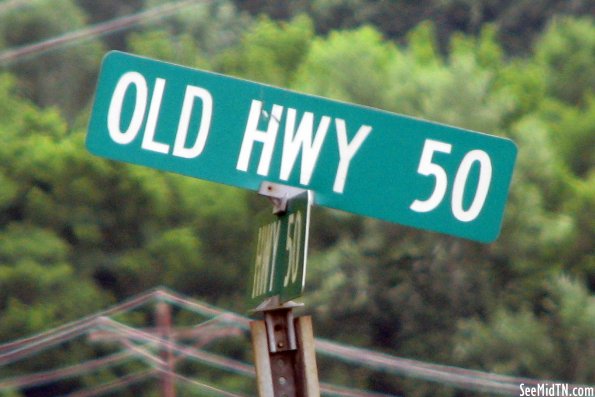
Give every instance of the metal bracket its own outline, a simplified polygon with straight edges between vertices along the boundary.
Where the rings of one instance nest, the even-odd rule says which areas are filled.
[[[297,348],[294,324],[294,318],[292,309],[298,307],[303,307],[304,303],[298,303],[291,301],[280,304],[279,296],[274,296],[266,300],[255,309],[251,311],[252,313],[262,312],[263,314],[266,327],[269,350],[269,353],[276,353],[282,351],[296,350]]]
[[[306,191],[306,189],[298,188],[291,186],[268,182],[262,182],[259,188],[259,194],[269,197],[269,198],[273,204],[273,214],[279,214],[285,212],[287,209],[287,202],[293,197]]]
[[[278,296],[273,296],[265,301],[251,312],[262,312],[264,317],[264,330],[266,334],[266,348],[268,357],[266,366],[270,372],[272,387],[275,397],[279,396],[294,397],[300,396],[299,391],[299,377],[296,372],[296,361],[299,353],[298,340],[293,312],[293,308],[303,306],[303,304],[291,301],[281,304]]]

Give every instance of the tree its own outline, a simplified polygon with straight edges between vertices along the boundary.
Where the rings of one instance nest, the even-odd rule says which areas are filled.
[[[299,66],[308,52],[313,33],[312,23],[307,16],[299,16],[289,22],[276,23],[267,18],[263,18],[244,34],[239,47],[222,55],[219,68],[225,73],[232,74],[266,83],[287,87],[292,83]]]
[[[19,58],[9,62],[10,71],[17,76],[20,88],[29,98],[42,107],[58,106],[69,120],[73,120],[83,104],[88,100],[94,86],[90,83],[95,75],[99,64],[102,47],[97,41],[91,40],[82,45],[39,54],[35,61]],[[83,27],[86,22],[86,16],[76,5],[73,0],[62,0],[50,1],[45,0],[27,4],[26,10],[16,9],[0,16],[0,42],[7,48],[36,44],[55,37],[66,34]]]
[[[593,322],[595,318],[595,299],[581,283],[566,277],[558,277],[548,280],[547,294],[544,298],[545,312],[538,316],[529,309],[522,309],[518,311],[500,310],[494,313],[487,323],[474,319],[461,321],[456,339],[455,353],[460,361],[491,371],[506,373],[513,373],[523,376],[588,384],[594,381],[593,375],[594,371],[592,358],[595,353],[595,334]]]
[[[554,19],[540,40],[536,43],[536,62],[543,66],[548,92],[553,97],[572,105],[584,106],[587,99],[595,94],[595,76],[589,71],[595,60],[595,24],[592,18],[572,19],[562,18]]]
[[[374,29],[370,27],[364,27],[357,30],[331,33],[328,37],[319,37],[312,43],[312,47],[300,68],[295,81],[292,87],[298,90],[335,99],[373,106],[382,107],[386,102],[385,90],[388,73],[389,62],[395,55],[394,45],[384,42],[380,34]],[[374,69],[374,73],[368,72]]]

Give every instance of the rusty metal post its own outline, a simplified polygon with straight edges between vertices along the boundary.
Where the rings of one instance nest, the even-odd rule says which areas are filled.
[[[160,357],[164,364],[163,367],[164,371],[161,372],[160,383],[161,393],[162,397],[175,397],[175,385],[173,376],[174,368],[174,356],[171,349],[162,347],[160,350]],[[171,308],[166,302],[159,302],[156,306],[156,313],[155,311],[157,329],[157,333],[160,338],[170,341],[172,335],[171,328]]]
[[[300,316],[295,321],[295,327],[298,346],[297,368],[299,369],[298,374],[301,377],[299,381],[303,390],[303,397],[320,397],[320,391],[317,366],[315,352],[315,347],[312,320],[311,316]]]
[[[264,321],[252,321],[251,326],[258,392],[260,397],[320,397],[311,318],[309,317],[301,317],[294,319],[291,307],[281,307],[263,311]]]

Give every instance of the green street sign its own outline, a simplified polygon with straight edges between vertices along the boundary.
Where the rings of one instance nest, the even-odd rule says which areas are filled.
[[[118,52],[111,52],[104,58],[87,135],[87,148],[96,155],[257,191],[263,181],[293,186],[314,191],[316,204],[415,227],[484,242],[494,241],[499,232],[517,152],[515,145],[509,140],[365,107],[335,101],[212,73],[188,68]]]
[[[286,211],[279,215],[273,215],[270,211],[266,215],[258,231],[256,255],[252,276],[251,300],[256,303],[264,298],[279,295],[281,302],[285,302],[298,297],[302,295],[305,282],[309,224],[312,193],[307,191],[291,198],[288,202]]]

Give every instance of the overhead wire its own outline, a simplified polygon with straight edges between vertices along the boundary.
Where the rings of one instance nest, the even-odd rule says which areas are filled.
[[[44,331],[32,336],[19,339],[11,342],[5,343],[0,345],[0,364],[2,364],[1,358],[3,352],[11,351],[19,348],[25,345],[33,344],[38,341],[69,330],[84,326],[98,318],[104,316],[111,316],[124,313],[137,308],[154,299],[158,299],[163,289],[157,288],[131,297],[125,300],[121,303],[74,321],[67,323],[46,331]]]
[[[96,325],[95,320],[90,320],[72,327],[65,329],[42,338],[37,338],[32,342],[25,344],[20,344],[16,347],[12,349],[0,354],[0,365],[6,365],[23,359],[46,349],[63,343],[69,341],[86,333],[88,330]]]
[[[177,305],[186,305],[186,308],[200,315],[213,318],[217,316],[221,316],[220,321],[227,323],[237,323],[239,316],[201,303],[189,301],[185,302],[177,295],[170,292],[164,288],[156,288],[131,297],[122,302],[109,308],[79,319],[29,337],[22,338],[15,341],[5,343],[0,345],[0,365],[7,365],[7,360],[18,352],[33,348],[35,353],[47,343],[60,343],[60,341],[68,339],[70,335],[79,335],[94,325],[97,318],[113,316],[119,314],[124,314],[130,311],[138,308],[152,301],[167,301]],[[244,327],[244,320],[238,320],[242,321],[241,326]]]
[[[8,379],[0,379],[0,389],[21,388],[28,388],[50,383],[57,381],[75,377],[95,371],[113,367],[129,361],[135,358],[133,352],[127,351],[121,351],[104,357],[83,362],[53,370],[44,371],[12,378]]]
[[[80,29],[74,31],[70,31],[54,37],[31,44],[27,44],[21,46],[0,51],[0,65],[7,66],[42,54],[57,48],[124,30],[143,22],[147,22],[151,20],[162,19],[179,12],[183,9],[198,3],[207,3],[211,1],[207,0],[182,0],[180,1],[168,3],[125,16],[116,18]]]
[[[188,377],[182,375],[175,372],[161,369],[157,369],[157,371],[167,375],[171,375],[175,380],[197,387],[202,390],[218,396],[229,397],[248,397],[242,394],[234,393],[217,388],[213,386]]]
[[[139,371],[122,376],[116,380],[105,383],[101,385],[70,393],[66,395],[58,396],[59,397],[94,397],[104,395],[124,388],[128,386],[142,382],[153,376],[156,371],[154,368]]]
[[[154,336],[119,323],[108,318],[102,320],[107,327],[113,327],[113,331],[119,333],[123,336],[128,337],[147,344],[153,343],[153,346],[174,351],[178,355],[240,375],[251,377],[255,377],[255,370],[252,365],[233,359],[228,358],[215,354],[189,347],[181,346],[174,342]],[[365,391],[354,388],[343,387],[322,382],[320,385],[323,395],[341,397],[387,397],[390,395]],[[159,363],[159,358],[153,355],[152,358],[146,351],[141,353],[141,356],[146,358],[150,364]],[[164,366],[157,365],[158,369],[165,371]]]
[[[129,349],[122,352],[98,359],[86,361],[82,363],[53,370],[40,372],[19,377],[15,377],[7,380],[0,378],[0,390],[4,388],[19,387],[31,387],[85,374],[117,365],[130,360],[136,356],[140,355],[142,360],[155,367],[162,364],[160,358],[150,354],[139,347],[130,343],[125,343]],[[217,325],[217,318],[213,318],[194,327],[194,331],[198,331],[202,325],[205,331],[214,334],[210,337],[209,342],[217,337],[225,337],[231,335],[237,336],[239,334],[226,332],[226,328],[212,329],[209,328]],[[70,330],[72,337],[92,331],[90,335],[91,340],[102,339],[95,336],[98,323],[97,319],[93,319],[89,324],[82,324],[78,327]],[[46,346],[52,341],[56,344],[61,343],[63,335],[57,334],[47,340],[43,341]],[[20,357],[11,356],[10,358],[15,359]],[[128,342],[127,338],[123,342]],[[38,340],[35,346],[38,346]]]
[[[154,290],[133,297],[120,304],[80,319],[40,333],[31,337],[23,338],[16,341],[0,345],[0,365],[5,365],[64,342],[72,339],[85,333],[90,329],[95,327],[97,319],[106,316],[124,313],[139,307],[153,299],[158,299],[158,292]]]
[[[191,347],[180,346],[174,342],[146,333],[104,317],[100,321],[100,327],[108,329],[134,340],[147,343],[152,343],[166,349],[172,350],[176,353],[200,362],[207,363],[220,369],[229,370],[240,375],[244,375],[253,376],[254,372],[254,368],[247,364],[238,361],[201,350],[198,350]]]
[[[316,351],[339,359],[354,365],[362,366],[403,376],[413,377],[434,382],[447,384],[451,386],[469,390],[487,390],[504,394],[517,394],[519,383],[536,384],[544,381],[526,378],[514,377],[464,369],[446,365],[429,363],[386,355],[366,349],[357,348],[322,339],[316,338]],[[205,311],[213,314],[222,314],[221,310],[201,304],[168,290],[162,290],[160,294],[163,300],[205,314]],[[250,319],[239,315],[227,314],[229,321],[236,322],[241,328],[248,328]]]
[[[163,287],[155,291],[156,296],[162,301],[169,303],[175,306],[180,307],[203,316],[222,316],[222,321],[232,324],[238,325],[247,330],[249,329],[249,325],[250,319],[244,316],[228,311],[223,310],[217,307],[189,298],[171,290]]]
[[[131,310],[153,300],[166,302],[183,308],[210,319],[205,322],[220,321],[222,325],[245,330],[248,326],[250,319],[183,296],[163,288],[159,288],[130,298],[122,304],[117,305],[82,319],[32,337],[0,346],[0,365],[17,360],[51,346],[58,344],[87,332],[91,329],[103,328],[113,332],[119,332],[126,337],[138,341],[164,346],[175,350],[176,354],[216,366],[221,369],[233,369],[239,374],[253,376],[254,368],[250,365],[189,347],[179,346],[170,342],[119,323],[106,317]],[[540,383],[557,383],[550,380],[540,380],[502,375],[397,357],[365,349],[317,338],[316,345],[317,352],[340,360],[349,364],[406,377],[410,377],[448,385],[454,388],[504,394],[517,394],[520,382],[531,386]],[[582,385],[570,385],[577,388]]]
[[[456,368],[442,365],[422,363],[417,361],[394,357],[365,349],[338,345],[333,342],[317,339],[316,343],[318,351],[331,355],[344,361],[356,362],[360,365],[403,376],[414,376],[418,378],[479,391],[488,391],[503,394],[517,394],[519,383],[538,383],[534,380],[510,377],[469,370],[463,370]]]

